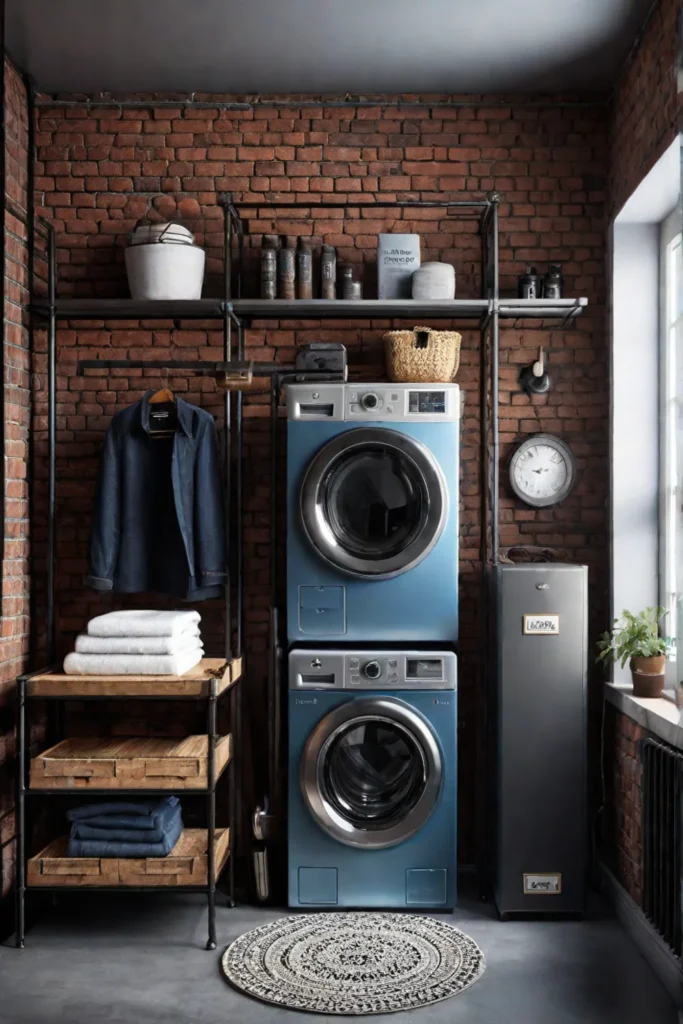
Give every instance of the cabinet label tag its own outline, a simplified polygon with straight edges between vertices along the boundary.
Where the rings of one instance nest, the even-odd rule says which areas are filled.
[[[558,635],[560,631],[559,615],[555,614],[525,614],[523,617],[523,633],[526,635]]]
[[[524,873],[523,877],[524,889],[524,895],[559,895],[562,891],[562,877],[561,873]]]

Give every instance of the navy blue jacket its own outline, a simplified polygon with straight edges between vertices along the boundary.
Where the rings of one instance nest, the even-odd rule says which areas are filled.
[[[227,575],[223,498],[215,425],[212,415],[176,397],[177,423],[174,435],[168,438],[150,437],[150,390],[140,401],[115,415],[106,434],[90,543],[89,573],[85,582],[98,591],[128,593],[156,591],[194,602],[222,594]]]

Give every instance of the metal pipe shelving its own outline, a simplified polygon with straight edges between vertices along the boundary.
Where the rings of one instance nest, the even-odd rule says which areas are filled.
[[[483,367],[480,402],[483,411],[482,458],[485,471],[484,504],[490,522],[482,522],[481,558],[483,583],[498,559],[499,447],[498,414],[499,335],[500,319],[559,319],[564,325],[573,321],[588,304],[585,298],[557,300],[520,300],[500,297],[498,237],[500,194],[493,192],[481,200],[461,201],[432,200],[331,203],[235,203],[229,192],[219,197],[224,215],[223,298],[159,302],[104,298],[57,298],[56,293],[56,259],[54,230],[47,224],[48,295],[31,301],[32,317],[48,320],[48,529],[47,648],[53,662],[55,649],[56,487],[56,368],[58,325],[60,321],[170,320],[221,320],[223,327],[223,359],[219,361],[171,360],[80,360],[76,373],[122,369],[165,370],[210,375],[227,385],[225,400],[225,498],[228,511],[234,505],[237,515],[236,548],[231,559],[236,596],[234,617],[229,584],[225,594],[225,657],[241,657],[243,644],[242,461],[243,396],[240,375],[270,378],[273,456],[271,487],[277,488],[277,411],[281,387],[290,381],[341,379],[325,373],[304,373],[277,363],[250,363],[245,360],[244,327],[254,320],[323,319],[414,320],[418,317],[470,321],[481,330]],[[245,237],[248,224],[239,211],[277,211],[280,217],[323,209],[359,210],[372,208],[444,208],[457,217],[478,217],[482,246],[482,298],[429,303],[409,300],[267,300],[242,298]],[[278,660],[279,645],[277,615],[276,522],[274,518],[270,541],[273,564],[270,581],[272,609],[268,691],[269,725],[269,779],[271,806],[280,808],[279,738],[275,734],[281,719]],[[30,676],[23,676],[18,687],[19,759],[17,802],[18,864],[17,907],[17,943],[23,946],[26,854],[27,741],[26,732],[26,687]],[[233,754],[228,769],[230,773],[229,816],[230,820],[229,893],[234,900],[235,823],[240,816],[239,758]],[[208,696],[207,715],[211,772],[206,792],[209,833],[215,833],[215,730],[217,697]],[[215,885],[212,843],[208,844],[209,884],[205,887],[172,890],[208,893],[209,949],[215,941]],[[231,687],[231,728],[233,732],[241,717],[240,684]],[[486,749],[479,747],[478,767],[483,774],[486,767]],[[231,386],[236,390],[234,418]]]

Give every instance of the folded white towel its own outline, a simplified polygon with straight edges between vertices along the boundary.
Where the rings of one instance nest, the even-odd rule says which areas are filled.
[[[161,675],[180,676],[192,669],[202,660],[203,652],[201,647],[170,655],[85,654],[75,653],[68,654],[64,662],[64,672],[68,675]]]
[[[130,637],[157,636],[174,637],[190,628],[197,626],[201,619],[200,614],[195,610],[179,611],[135,610],[114,611],[94,618],[88,623],[87,632],[89,636],[112,637]]]
[[[170,654],[176,654],[202,646],[199,630],[192,628],[174,637],[153,636],[141,637],[105,637],[85,635],[80,635],[76,638],[75,652],[85,654],[165,655]]]

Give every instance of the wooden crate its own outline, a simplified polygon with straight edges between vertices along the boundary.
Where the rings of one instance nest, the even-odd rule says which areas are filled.
[[[169,855],[165,857],[131,858],[93,858],[85,857],[71,858],[67,857],[68,837],[62,837],[54,841],[28,861],[27,887],[92,886],[125,886],[177,887],[206,885],[208,880],[207,854],[208,834],[205,829],[185,829]],[[215,874],[217,879],[229,856],[230,836],[229,829],[217,829],[215,836]]]
[[[29,677],[27,681],[27,696],[32,697],[183,697],[191,698],[209,696],[211,678],[217,680],[217,694],[221,694],[242,676],[242,658],[227,663],[222,659],[203,659],[195,668],[180,676],[125,675],[121,676],[83,675],[69,675],[54,672],[42,673]]]
[[[183,738],[132,738],[128,739],[86,738],[71,738],[60,742],[31,761],[30,770],[30,788],[43,790],[67,788],[82,791],[90,789],[167,789],[171,790],[204,789],[208,787],[208,738],[205,734]],[[217,739],[215,758],[217,779],[231,758],[231,736]]]

